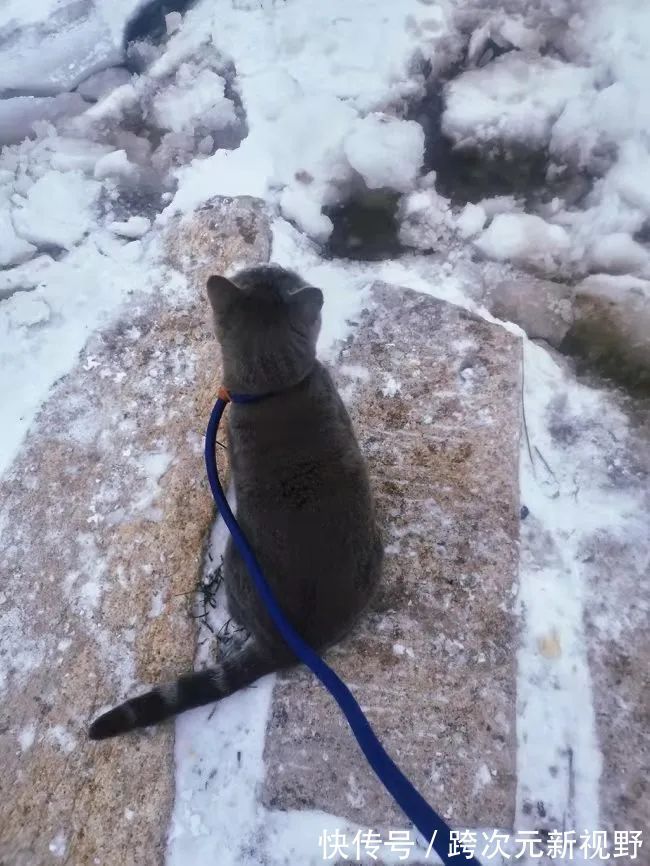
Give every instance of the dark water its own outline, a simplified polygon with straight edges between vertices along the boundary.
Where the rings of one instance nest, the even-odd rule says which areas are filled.
[[[126,24],[123,42],[126,48],[132,42],[145,40],[157,44],[165,38],[166,34],[165,16],[173,12],[185,12],[192,4],[194,0],[152,0],[138,10],[134,17]]]
[[[328,256],[366,261],[375,261],[395,257],[405,251],[398,238],[399,226],[397,217],[400,194],[388,190],[374,190],[362,192],[338,205],[326,207],[322,210],[333,222],[334,228],[324,251]]]

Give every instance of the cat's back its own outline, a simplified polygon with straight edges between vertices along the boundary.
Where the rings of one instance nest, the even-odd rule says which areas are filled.
[[[239,502],[251,496],[254,500],[266,499],[274,503],[274,508],[300,506],[308,496],[319,497],[323,505],[331,495],[349,496],[348,488],[355,488],[354,499],[363,507],[370,507],[370,493],[366,467],[347,412],[330,374],[322,364],[317,363],[307,379],[297,387],[254,404],[233,406],[230,427],[233,456],[233,474]],[[292,492],[296,494],[296,503],[292,503]]]

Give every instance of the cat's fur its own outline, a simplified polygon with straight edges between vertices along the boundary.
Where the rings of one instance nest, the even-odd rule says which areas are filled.
[[[239,521],[286,616],[309,645],[321,650],[345,635],[368,602],[379,579],[383,554],[366,470],[347,412],[329,374],[315,358],[323,294],[293,273],[271,265],[241,271],[232,281],[212,276],[207,286],[223,356],[224,385],[233,393],[272,395],[257,403],[231,406],[228,439]],[[97,740],[155,723],[185,710],[223,698],[270,672],[292,664],[295,660],[274,626],[231,539],[225,552],[224,577],[230,614],[252,635],[243,648],[213,669],[185,675],[176,682],[129,701],[98,718],[90,728],[90,737]]]

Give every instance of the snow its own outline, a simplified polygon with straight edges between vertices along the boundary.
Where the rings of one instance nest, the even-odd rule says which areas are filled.
[[[153,502],[158,499],[160,491],[160,481],[173,462],[174,456],[163,451],[154,451],[142,456],[140,468],[144,483],[142,491],[134,491],[134,499],[130,509],[134,512],[142,514],[151,520],[160,520],[160,512],[152,507]]]
[[[187,14],[179,38],[189,41],[191,29],[202,35],[211,31],[215,45],[234,58],[250,135],[235,153],[218,152],[206,160],[197,160],[179,172],[179,187],[168,213],[192,210],[216,192],[231,194],[235,185],[240,193],[267,196],[274,190],[280,193],[280,211],[314,239],[326,240],[332,225],[321,213],[322,206],[340,201],[361,174],[372,186],[386,185],[404,190],[412,187],[421,161],[422,133],[418,126],[384,110],[419,90],[422,84],[413,80],[411,62],[416,45],[424,45],[432,57],[452,28],[446,2],[429,8],[413,0],[395,6],[370,0],[352,6],[337,0],[325,10],[310,2],[296,14],[295,4],[252,4],[244,9],[224,4],[217,10],[202,4]],[[426,32],[417,30],[422,23],[429,27]],[[364,151],[372,144],[373,156]],[[370,16],[375,26],[366,26]],[[390,40],[391,51],[384,50]]]
[[[151,221],[145,217],[132,216],[127,221],[114,221],[108,225],[110,231],[119,236],[130,239],[138,239],[144,236],[151,227]]]
[[[27,291],[36,287],[40,281],[41,275],[51,266],[53,259],[49,256],[43,255],[33,259],[26,264],[0,271],[0,299],[5,299],[18,291]]]
[[[195,126],[200,123],[210,129],[219,130],[237,122],[233,102],[225,96],[226,80],[208,67],[197,72],[193,65],[186,63],[180,66],[175,76],[175,84],[162,91],[154,100],[153,115],[160,128],[177,132],[192,132]]]
[[[84,177],[81,171],[62,172],[51,170],[42,175],[30,188],[24,203],[15,209],[13,218],[17,231],[28,241],[36,245],[55,245],[69,250],[80,241],[95,223],[94,209],[100,190],[99,184]]]
[[[542,798],[549,814],[571,816],[577,827],[599,827],[598,791],[601,759],[596,737],[593,692],[586,649],[584,617],[588,588],[584,549],[600,530],[622,538],[644,537],[642,503],[626,489],[617,490],[609,480],[607,447],[621,447],[627,435],[627,420],[609,397],[572,380],[545,351],[526,340],[525,345],[525,408],[531,452],[526,441],[522,442],[521,469],[522,502],[531,510],[524,527],[519,596],[524,632],[519,657],[518,696],[522,710],[519,723],[518,776],[520,809],[524,800]],[[562,442],[552,435],[552,428],[558,421],[589,432],[572,442]],[[530,821],[520,810],[516,826],[526,827]],[[565,762],[569,750],[573,756],[573,768]],[[555,778],[548,773],[550,765],[559,768]]]
[[[537,216],[529,214],[498,214],[475,242],[477,248],[487,256],[502,261],[508,260],[523,264],[538,265],[547,270],[551,270],[560,263],[570,247],[570,239],[566,230],[560,226],[550,224]]]
[[[458,231],[462,238],[466,239],[477,235],[483,228],[487,219],[487,214],[485,208],[479,205],[468,203],[456,219],[456,226]]]
[[[0,146],[20,142],[26,137],[33,136],[35,123],[45,121],[54,122],[63,118],[72,117],[81,113],[88,107],[86,103],[78,93],[63,93],[52,97],[40,97],[31,95],[17,96],[8,99],[0,100]]]
[[[599,279],[614,299],[632,287],[648,298],[650,193],[650,106],[645,89],[650,75],[650,7],[634,0],[585,4],[557,27],[558,4],[489,4],[371,0],[317,4],[316,0],[199,2],[181,18],[169,16],[169,44],[143,75],[134,78],[119,67],[121,30],[139,0],[86,4],[82,15],[67,0],[9,1],[0,7],[1,89],[31,93],[0,100],[0,142],[13,143],[0,154],[0,365],[10,388],[0,388],[0,472],[6,471],[53,383],[71,368],[90,334],[113,318],[133,291],[175,291],[161,262],[158,232],[177,212],[188,215],[214,195],[253,195],[265,199],[273,216],[273,260],[296,269],[326,293],[319,353],[328,360],[366,302],[370,283],[379,279],[435,295],[479,314],[485,260],[579,280],[591,272],[621,275]],[[537,799],[578,829],[599,827],[599,777],[601,765],[584,620],[589,576],[580,558],[581,546],[602,527],[622,537],[640,531],[642,508],[629,494],[607,487],[602,476],[607,437],[625,438],[625,419],[607,395],[579,384],[546,351],[524,340],[525,407],[529,441],[521,444],[521,496],[530,513],[523,526],[519,597],[522,630],[518,664],[517,828],[535,828],[524,804]],[[265,773],[262,748],[274,680],[269,678],[224,703],[182,715],[176,726],[176,797],[169,832],[169,866],[217,860],[225,866],[251,862],[247,847],[252,839],[269,864],[322,862],[317,841],[323,829],[347,829],[337,816],[265,812],[256,796]],[[547,181],[561,181],[553,200],[517,188],[470,203],[442,196],[435,171],[424,176],[425,134],[405,109],[424,95],[424,69],[449,71],[457,60],[466,64],[444,87],[443,129],[460,148],[476,148],[481,157],[543,152],[549,159]],[[334,228],[322,209],[364,189],[388,188],[400,193],[400,239],[421,251],[373,264],[323,258],[318,246]],[[81,616],[89,618],[101,603],[105,564],[90,535],[76,539],[85,549],[88,568],[65,585]],[[173,457],[153,447],[143,464],[132,507],[155,520],[151,504]],[[559,400],[564,412],[599,431],[585,443],[561,446],[550,433]],[[141,175],[155,188],[171,190],[166,210],[122,208],[119,188],[140,192]],[[10,662],[22,682],[42,660],[43,648],[25,640]],[[226,83],[240,96],[248,134],[235,149],[219,148],[219,135],[242,123]],[[0,616],[0,643],[13,646],[25,624]],[[42,734],[65,753],[76,747],[65,728],[58,726]],[[15,732],[24,752],[36,741],[36,723],[28,722]],[[571,199],[561,183],[572,177],[587,178],[584,195]],[[52,854],[64,858],[68,844],[62,831],[51,843]],[[491,60],[487,40],[516,49]],[[218,557],[226,540],[218,524],[210,549]],[[89,527],[102,517],[99,499],[89,504]],[[574,775],[557,758],[569,749],[574,757]],[[110,635],[99,631],[96,637],[111,661]],[[489,780],[489,766],[477,768],[477,790]],[[154,597],[149,616],[158,617],[166,600]],[[402,643],[391,645],[395,656],[410,658],[410,650]],[[127,662],[120,674],[124,688],[135,677]],[[390,379],[382,389],[387,396],[398,394],[399,383]],[[368,371],[346,368],[343,374],[363,381]],[[543,558],[535,546],[535,534],[548,544]],[[86,78],[78,94],[61,92]],[[69,436],[84,437],[81,423]]]
[[[394,397],[400,392],[401,388],[400,383],[392,376],[388,376],[381,390],[383,395],[389,397]]]
[[[45,653],[43,648],[40,644],[29,637],[26,624],[20,612],[14,608],[0,613],[0,644],[3,648],[12,647],[11,655],[5,652],[0,657],[0,695],[4,692],[10,675],[20,683],[26,681],[31,671],[39,667],[43,660]],[[20,646],[15,646],[15,635],[21,635]]]
[[[67,847],[66,838],[64,832],[60,831],[49,844],[49,850],[54,856],[61,859],[65,857]]]
[[[0,409],[4,422],[0,436],[0,472],[8,466],[26,431],[53,383],[70,368],[91,332],[114,312],[135,286],[146,292],[164,281],[151,260],[131,262],[116,254],[119,241],[114,240],[113,254],[109,256],[99,250],[98,243],[102,239],[102,249],[111,250],[111,241],[96,234],[59,262],[42,258],[36,274],[32,277],[38,284],[27,297],[24,292],[16,293],[0,306],[0,364],[8,381],[21,382],[24,386],[0,390]],[[29,320],[34,320],[36,303],[44,315],[44,304],[50,309],[47,329],[30,327]],[[25,310],[25,297],[29,298],[30,309]],[[24,270],[25,278],[29,279],[29,270]]]
[[[435,249],[442,243],[448,242],[451,234],[457,227],[452,211],[450,200],[441,195],[433,188],[428,188],[411,193],[403,197],[400,207],[400,217],[401,221],[400,238],[406,245],[425,250]]]
[[[13,295],[11,300],[6,309],[10,310],[10,315],[13,327],[28,326],[36,325],[46,322],[50,317],[51,313],[49,305],[42,299],[21,292]]]
[[[136,170],[135,166],[129,161],[126,151],[122,149],[107,154],[99,159],[96,163],[94,169],[94,177],[98,180],[104,180],[108,178],[118,178],[122,177],[127,178],[133,176]]]
[[[22,752],[27,751],[34,743],[36,732],[36,724],[33,722],[29,722],[26,726],[22,728],[18,735],[19,745]]]
[[[77,93],[86,100],[93,101],[98,101],[116,88],[130,82],[131,75],[124,67],[113,67],[98,72],[85,79],[77,88]]]
[[[27,260],[33,256],[36,251],[36,247],[17,234],[12,221],[10,211],[5,202],[4,210],[0,210],[0,267],[4,268],[13,265],[19,264]]]
[[[592,248],[590,255],[590,262],[594,270],[609,272],[613,274],[626,273],[646,272],[650,263],[650,254],[646,248],[632,239],[629,234],[622,232],[615,232],[601,238]]]
[[[76,743],[75,738],[61,725],[54,725],[45,734],[46,739],[50,741],[65,753],[68,754],[74,750]]]
[[[363,178],[369,190],[385,187],[404,193],[414,188],[424,157],[424,133],[422,127],[413,121],[404,121],[384,115],[373,113],[359,120],[345,140],[344,149],[349,163]]]
[[[0,89],[25,93],[53,95],[71,89],[87,75],[103,67],[114,65],[121,61],[121,48],[113,42],[104,25],[98,17],[79,18],[78,13],[70,21],[59,24],[58,15],[41,25],[20,29],[18,38],[3,46],[3,63],[0,75]],[[63,26],[59,32],[56,25]]]
[[[443,117],[443,131],[455,141],[467,145],[498,140],[507,145],[516,144],[537,148],[544,147],[549,141],[553,125],[570,99],[577,99],[593,82],[592,70],[547,57],[526,56],[512,51],[480,69],[467,71],[450,82],[446,88],[446,105]]]
[[[0,92],[16,90],[37,95],[60,93],[73,88],[93,72],[119,64],[122,60],[122,37],[124,25],[143,0],[121,0],[108,4],[92,0],[82,4],[74,0],[39,0],[25,4],[11,0],[0,7],[0,48],[3,60],[0,76]]]

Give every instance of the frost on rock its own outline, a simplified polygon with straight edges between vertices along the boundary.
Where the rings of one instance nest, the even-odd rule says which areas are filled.
[[[22,237],[36,245],[52,245],[69,249],[79,242],[95,223],[94,207],[99,196],[100,184],[86,178],[80,171],[66,172],[48,171],[33,184],[29,190],[23,205],[15,208],[13,217],[16,228]]]

